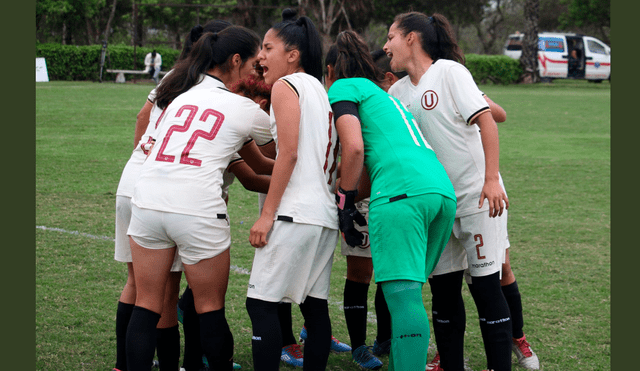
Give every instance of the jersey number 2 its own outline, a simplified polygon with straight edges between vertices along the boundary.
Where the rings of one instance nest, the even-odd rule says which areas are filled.
[[[202,160],[189,157],[189,154],[198,138],[202,138],[209,141],[215,138],[224,120],[224,115],[216,110],[210,109],[205,109],[198,120],[205,123],[210,116],[214,116],[216,120],[210,131],[199,130],[195,130],[181,154],[179,163],[196,166],[201,166]],[[170,162],[174,162],[175,156],[163,154],[166,147],[171,136],[174,132],[186,132],[191,125],[198,111],[198,107],[193,105],[183,105],[176,114],[176,117],[180,117],[185,110],[189,110],[190,112],[183,125],[174,125],[169,128],[164,138],[161,146],[156,157],[156,161]]]

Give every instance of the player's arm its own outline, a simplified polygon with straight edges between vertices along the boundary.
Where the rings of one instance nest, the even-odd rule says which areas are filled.
[[[505,110],[499,105],[493,101],[485,94],[486,95],[483,95],[489,106],[493,118],[496,123],[500,123],[506,121],[506,119],[507,115]]]
[[[148,99],[137,115],[136,120],[134,135],[134,148],[137,146],[142,137],[146,130],[149,123],[151,111],[154,105]]]
[[[250,244],[255,247],[263,247],[267,242],[266,237],[272,226],[275,214],[295,166],[297,162],[298,140],[301,113],[298,96],[284,81],[280,80],[273,85],[272,92],[272,108],[277,121],[278,155],[275,161],[272,173],[272,178],[260,218],[256,222],[250,230]]]
[[[272,159],[265,156],[258,147],[254,140],[252,140],[245,144],[238,152],[238,153],[246,163],[250,167],[254,173],[264,175],[271,175],[275,161]]]
[[[258,174],[243,160],[239,160],[231,163],[228,168],[229,172],[233,173],[243,186],[246,189],[253,192],[267,193],[269,188],[270,180],[271,176]]]
[[[479,202],[479,209],[483,206],[485,198],[488,200],[490,217],[501,216],[506,206],[507,210],[509,205],[508,199],[500,182],[499,167],[499,143],[498,128],[489,111],[485,111],[472,120],[479,126],[485,159],[485,181]]]

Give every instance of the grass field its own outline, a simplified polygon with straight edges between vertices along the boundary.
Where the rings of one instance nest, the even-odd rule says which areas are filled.
[[[525,331],[545,370],[609,370],[611,359],[610,127],[611,85],[607,82],[592,85],[584,81],[556,81],[552,84],[499,86],[489,85],[479,87],[508,112],[507,122],[500,124],[501,170],[510,200],[509,225],[512,265],[523,296]],[[126,278],[126,266],[113,260],[115,194],[120,175],[132,149],[135,117],[153,86],[149,84],[125,84],[78,82],[36,83],[36,291],[36,370],[111,370],[115,361],[115,316],[118,297]],[[235,340],[235,361],[243,366],[243,370],[252,370],[250,320],[243,305],[254,251],[248,242],[248,230],[257,218],[257,195],[246,191],[236,182],[231,187],[229,212],[232,224],[232,269],[227,297],[226,312]],[[336,251],[329,298],[333,332],[338,339],[349,342],[341,304],[347,261]],[[464,286],[467,315],[465,354],[470,370],[483,370],[486,366],[475,306]],[[347,354],[330,356],[328,370],[357,370]],[[368,342],[372,343],[375,335],[374,292],[373,284],[370,288]],[[303,323],[299,310],[294,306],[294,331],[298,332]],[[430,313],[430,289],[424,285],[425,305]]]

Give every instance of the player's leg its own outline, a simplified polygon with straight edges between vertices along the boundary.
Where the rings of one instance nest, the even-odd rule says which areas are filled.
[[[126,335],[127,329],[135,303],[136,294],[135,279],[131,255],[131,249],[127,232],[131,218],[131,198],[123,196],[116,196],[115,244],[115,249],[114,260],[127,263],[127,279],[122,291],[117,305],[116,320],[116,359],[115,370],[126,370]]]
[[[466,324],[466,318],[464,302],[461,294],[463,274],[468,265],[465,249],[456,236],[460,228],[460,218],[455,218],[452,232],[436,266],[429,279],[432,297],[432,313],[434,334],[439,358],[441,367],[446,370],[459,371],[464,370],[464,335]]]
[[[185,273],[187,281],[193,292],[194,304],[200,324],[200,339],[203,350],[212,369],[231,369],[233,362],[233,338],[225,316],[225,297],[228,284],[230,260],[230,251],[227,247],[224,251],[210,258],[203,259],[193,264],[183,258]]]
[[[312,370],[324,370],[327,364],[331,343],[331,325],[328,308],[328,300],[307,296],[302,304],[299,305],[304,318],[307,331],[307,338],[305,341],[303,370],[307,371]]]
[[[201,345],[200,336],[200,324],[194,303],[193,292],[188,285],[179,301],[179,304],[182,311],[182,321],[184,337],[184,341],[183,368],[187,371],[197,371],[204,367],[202,359],[204,352]]]
[[[182,271],[172,272],[171,273],[167,282],[164,299],[163,311],[159,322],[157,326],[157,355],[159,363],[159,367],[161,371],[174,371],[179,368],[180,348],[180,335],[176,310],[179,294],[180,283]]]
[[[513,350],[517,357],[520,365],[525,368],[535,370],[540,369],[539,360],[536,354],[532,349],[526,338],[523,329],[524,324],[523,315],[523,310],[521,296],[515,276],[511,268],[509,253],[510,248],[505,251],[505,262],[502,267],[502,271],[501,288],[507,302],[511,314],[512,324]]]
[[[343,298],[344,300],[344,311],[346,323],[351,343],[352,349],[366,345],[367,301],[368,291],[373,270],[372,259],[358,256],[347,256],[347,277],[345,282]]]
[[[126,338],[127,370],[137,370],[148,369],[152,363],[156,347],[156,328],[162,312],[166,285],[176,248],[152,249],[143,247],[131,238],[131,249],[135,274],[136,290],[136,301],[127,331]]]
[[[390,353],[391,341],[391,318],[387,304],[380,284],[376,284],[376,290],[374,302],[376,317],[377,332],[372,351],[376,356],[386,355]]]
[[[127,330],[133,309],[135,305],[135,297],[136,293],[135,284],[135,280],[133,268],[133,263],[127,263],[128,273],[127,280],[123,289],[117,305],[116,322],[116,363],[115,368],[118,370],[126,370],[127,366],[126,355],[126,336]]]
[[[292,315],[292,304],[288,302],[280,302],[278,305],[278,316],[280,324],[282,339],[281,361],[285,362],[285,363],[295,367],[302,367],[303,363],[303,354],[300,346],[297,342],[293,332]]]
[[[282,337],[278,314],[278,302],[270,302],[254,298],[248,297],[246,301],[246,308],[252,323],[252,352],[255,370],[258,371],[267,371],[278,370],[279,366],[282,346]]]
[[[479,213],[461,218],[461,228],[469,264],[470,283],[469,288],[477,308],[480,321],[480,327],[484,343],[488,367],[497,371],[511,370],[512,331],[511,316],[508,305],[501,288],[500,281],[500,276],[507,240],[504,219],[505,215],[497,218],[490,218],[488,213]]]

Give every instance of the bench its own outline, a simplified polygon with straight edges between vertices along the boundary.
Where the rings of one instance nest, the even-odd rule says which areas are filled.
[[[148,75],[148,72],[141,70],[123,70],[111,69],[107,69],[106,72],[111,73],[116,73],[117,75],[115,81],[117,83],[122,83],[126,82],[124,74],[131,74]],[[166,71],[160,71],[158,74],[162,76],[166,74]]]

